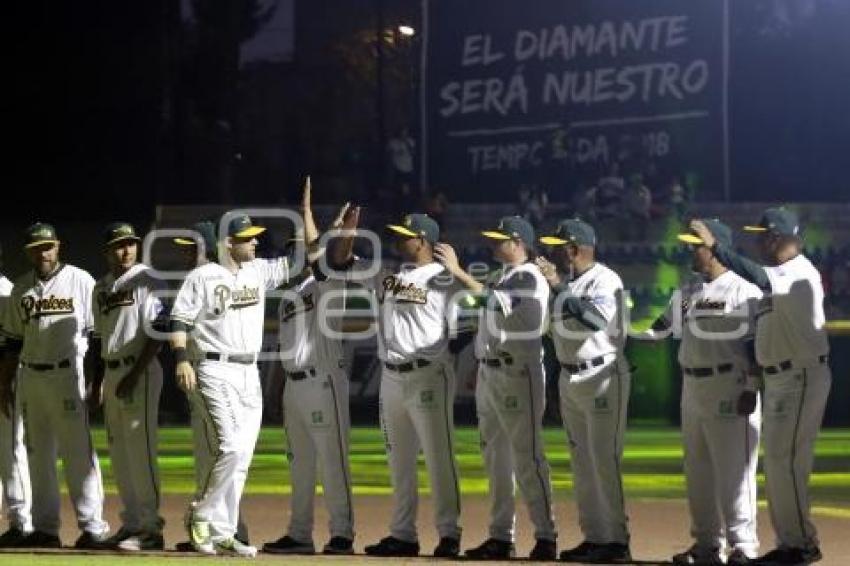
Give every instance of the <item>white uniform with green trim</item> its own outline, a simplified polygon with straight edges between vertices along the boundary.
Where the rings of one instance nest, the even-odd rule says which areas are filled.
[[[567,285],[570,294],[589,301],[604,319],[606,327],[598,331],[591,330],[573,317],[563,318],[562,305],[557,295],[553,297],[552,338],[561,368],[559,384],[562,417],[568,439],[580,527],[586,541],[599,544],[628,544],[630,539],[622,485],[621,467],[631,381],[628,362],[623,353],[625,335],[620,321],[623,283],[615,272],[601,263],[596,263]],[[563,365],[580,367],[570,369]]]
[[[192,505],[192,522],[209,526],[209,531],[214,540],[226,540],[236,535],[239,516],[239,504],[261,424],[262,414],[262,394],[256,360],[262,346],[266,292],[280,286],[290,276],[286,257],[273,260],[257,259],[241,264],[235,273],[216,263],[208,263],[193,270],[187,275],[173,305],[171,319],[191,327],[188,348],[190,358],[196,360],[197,391],[189,397],[195,413],[204,423],[204,441],[208,441],[213,455],[203,473],[204,479],[198,495]],[[226,361],[232,355],[235,361]]]
[[[422,450],[428,471],[433,496],[435,524],[440,537],[460,538],[460,498],[457,467],[454,453],[453,408],[455,392],[455,378],[452,365],[448,359],[449,325],[456,317],[459,286],[447,275],[442,265],[435,262],[419,266],[404,266],[396,273],[385,273],[363,282],[375,290],[378,303],[378,339],[379,357],[383,365],[379,395],[381,424],[386,444],[394,494],[394,508],[390,524],[390,534],[400,540],[414,542],[418,540],[416,521],[418,500],[417,455]],[[393,369],[386,364],[396,367],[410,365],[410,370]]]
[[[824,292],[820,274],[808,259],[801,254],[781,265],[764,267],[772,289],[762,300],[757,314],[756,341],[756,359],[762,367],[771,368],[764,373],[763,437],[766,484],[771,518],[779,545],[804,549],[818,544],[816,529],[810,518],[808,483],[814,460],[815,442],[823,417],[832,379],[826,358],[829,348],[825,327]]]
[[[490,483],[491,509],[490,538],[513,542],[515,529],[514,479],[518,485],[528,507],[536,539],[555,540],[557,535],[553,517],[550,469],[544,453],[542,434],[542,420],[545,407],[545,378],[543,368],[542,335],[545,329],[548,313],[549,286],[535,265],[526,263],[501,270],[488,284],[489,294],[488,303],[482,313],[475,342],[476,358],[480,360],[475,395],[482,449]]]
[[[152,277],[150,267],[138,263],[117,279],[110,273],[97,282],[93,292],[92,306],[94,310],[94,334],[101,339],[101,355],[105,364],[104,395],[104,413],[115,480],[123,506],[121,516],[123,527],[131,533],[161,534],[164,521],[159,515],[160,495],[160,483],[157,457],[159,400],[162,387],[162,368],[155,357],[144,370],[130,397],[121,400],[116,394],[117,386],[139,358],[151,331],[155,328],[162,332],[164,310],[161,293],[166,287],[161,281]]]
[[[740,550],[750,557],[757,555],[759,545],[756,526],[757,506],[756,472],[761,420],[761,406],[747,417],[737,415],[737,401],[744,390],[755,390],[755,384],[748,376],[749,364],[746,342],[753,338],[753,305],[763,294],[758,288],[730,270],[711,281],[699,279],[681,289],[684,302],[682,337],[677,359],[683,372],[681,416],[692,535],[702,554],[716,554],[726,547]]]
[[[5,508],[10,528],[15,528],[25,533],[32,531],[31,510],[31,495],[28,460],[24,440],[24,428],[20,412],[16,408],[12,418],[7,417],[4,412],[0,411],[0,484],[2,488],[2,498],[0,502]],[[0,276],[0,325],[2,325],[5,311],[8,308],[13,285],[6,277]],[[3,345],[4,339],[0,331],[0,345]]]
[[[327,328],[339,332],[340,319],[327,316],[328,308],[340,313],[345,305],[343,281],[328,279],[318,281],[314,275],[309,275],[294,287],[285,291],[280,304],[279,353],[285,376],[283,399],[284,424],[288,443],[292,490],[290,522],[287,535],[300,542],[313,542],[314,502],[317,468],[321,468],[324,497],[329,516],[328,529],[332,537],[354,538],[351,476],[348,456],[350,421],[349,415],[348,376],[342,365],[343,352],[341,339],[324,331],[322,324],[326,322]]]
[[[78,527],[85,531],[100,535],[109,531],[108,524],[102,519],[103,491],[99,464],[90,435],[83,369],[83,357],[88,347],[88,336],[93,326],[91,302],[94,280],[87,272],[70,265],[61,265],[47,280],[41,280],[32,271],[16,281],[11,296],[10,307],[6,310],[3,328],[7,336],[23,342],[16,400],[24,422],[32,489],[32,518],[34,530],[58,536],[60,524],[60,496],[56,465],[57,454],[62,458],[68,487],[75,510]]]

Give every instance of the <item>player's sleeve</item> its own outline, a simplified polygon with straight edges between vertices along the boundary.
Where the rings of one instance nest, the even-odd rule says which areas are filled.
[[[81,295],[83,299],[82,310],[83,315],[81,332],[83,336],[87,336],[94,331],[95,324],[94,319],[94,299],[93,295],[95,287],[95,281],[90,274],[83,272],[80,279],[81,291]]]
[[[714,254],[722,264],[756,286],[763,291],[771,291],[771,283],[765,267],[747,258],[721,243],[717,242],[712,249]]]
[[[24,319],[20,304],[21,298],[14,287],[8,299],[7,297],[8,302],[2,313],[2,320],[0,323],[0,331],[5,341],[5,347],[7,351],[19,352],[23,344],[24,330]]]
[[[290,271],[289,260],[285,255],[274,259],[257,259],[253,261],[263,277],[265,284],[267,290],[272,290],[277,288],[288,281],[290,277]]]
[[[564,318],[574,318],[585,327],[593,331],[603,331],[617,315],[619,301],[622,297],[622,284],[618,277],[607,277],[597,286],[593,290],[591,295],[581,298],[571,293],[566,284],[561,284],[554,287],[552,292],[555,296],[554,304],[559,307]]]
[[[145,321],[150,324],[153,329],[158,332],[167,332],[169,328],[169,309],[165,297],[167,287],[163,281],[149,275],[147,279],[147,284],[143,289],[142,295],[139,306],[140,310],[140,320]]]
[[[205,289],[202,279],[194,273],[190,273],[184,281],[175,299],[171,310],[170,317],[171,327],[175,330],[188,330],[193,328],[201,313],[205,300]]]
[[[97,298],[102,286],[99,283],[95,285],[92,291],[92,295],[90,301],[90,308],[92,312],[93,325],[92,332],[92,336],[96,339],[101,339],[104,331],[103,325],[104,323],[102,315],[99,308],[97,308],[98,304]]]

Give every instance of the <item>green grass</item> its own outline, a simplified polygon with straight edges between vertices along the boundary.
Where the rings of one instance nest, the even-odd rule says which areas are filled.
[[[685,486],[682,470],[683,455],[680,434],[676,429],[633,429],[627,433],[623,471],[626,494],[631,498],[683,498]],[[824,430],[819,437],[815,470],[811,480],[813,505],[850,510],[850,430]],[[375,428],[354,428],[352,432],[351,464],[355,494],[391,494],[389,474],[381,432]],[[286,494],[290,492],[289,472],[285,454],[285,440],[282,429],[264,428],[261,433],[246,489],[250,494]],[[183,428],[163,428],[161,432],[159,456],[164,492],[175,494],[188,494],[193,491],[194,478],[190,430]],[[477,430],[470,428],[459,428],[456,433],[456,444],[462,491],[468,495],[487,493],[487,479],[479,449]],[[552,479],[555,490],[566,496],[571,496],[572,484],[565,433],[560,429],[546,429],[544,435],[546,451],[552,470]],[[107,492],[116,493],[103,430],[95,430],[95,441],[101,460]],[[427,474],[424,466],[419,466],[420,485],[427,491]],[[763,475],[759,474],[759,481],[763,484]]]

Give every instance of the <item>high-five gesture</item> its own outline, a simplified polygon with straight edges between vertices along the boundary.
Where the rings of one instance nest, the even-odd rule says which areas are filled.
[[[302,211],[304,223],[304,236],[305,244],[308,246],[318,240],[319,234],[313,215],[311,202],[312,198],[312,189],[310,176],[308,175],[305,180],[302,196]]]

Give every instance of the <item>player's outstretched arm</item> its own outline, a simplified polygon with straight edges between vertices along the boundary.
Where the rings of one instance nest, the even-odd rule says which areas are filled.
[[[764,291],[771,291],[771,285],[766,271],[763,266],[749,259],[716,241],[713,235],[701,220],[692,220],[689,227],[704,243],[710,249],[720,262],[728,268]]]
[[[353,258],[353,245],[355,232],[359,224],[360,207],[355,206],[353,207],[344,208],[342,222],[339,228],[342,232],[341,236],[331,241],[328,247],[328,256],[331,267],[336,268],[340,268],[350,263]]]
[[[437,261],[443,265],[448,272],[452,275],[465,287],[474,293],[479,294],[484,291],[484,285],[478,281],[464,270],[460,265],[456,252],[450,244],[441,242],[434,245],[434,256]]]

